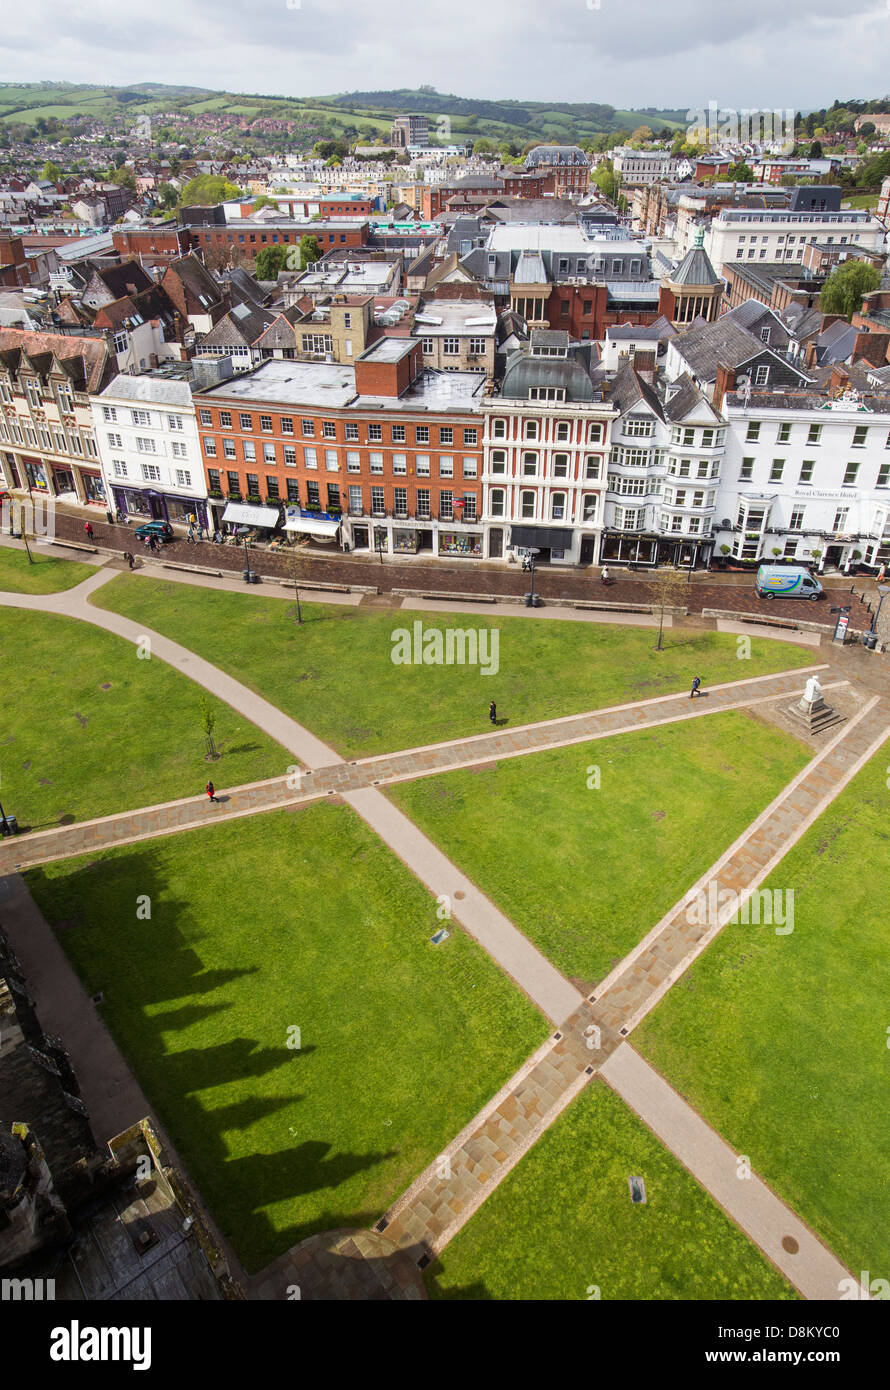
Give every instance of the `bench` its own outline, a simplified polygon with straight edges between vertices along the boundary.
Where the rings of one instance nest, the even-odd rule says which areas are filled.
[[[619,612],[628,612],[652,614],[658,612],[658,605],[586,600],[574,600],[572,606],[577,609]],[[665,606],[665,614],[673,616],[686,616],[688,612],[687,607],[675,606]]]
[[[53,538],[49,543],[55,546],[72,549],[92,554],[98,554],[100,549],[97,545]]]
[[[223,571],[215,570],[207,567],[174,562],[162,562],[162,568],[207,575],[213,577],[227,577]],[[228,572],[228,577],[231,577],[232,572]]]
[[[393,596],[416,598],[435,601],[462,602],[494,604],[500,600],[499,596],[484,594],[455,592],[449,591],[422,591],[403,589],[392,589]],[[500,601],[518,601],[515,597],[505,598]]]
[[[348,584],[336,583],[328,583],[298,579],[297,584],[298,591],[307,590],[348,593],[352,591]],[[290,579],[278,579],[277,583],[286,588],[294,588],[294,581]]]

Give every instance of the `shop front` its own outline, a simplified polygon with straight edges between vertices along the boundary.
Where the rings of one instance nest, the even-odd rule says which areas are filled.
[[[572,529],[532,525],[512,525],[510,545],[515,549],[529,550],[533,549],[538,552],[536,559],[536,564],[547,564],[552,561],[561,562],[572,556],[574,542],[574,533]]]
[[[106,503],[105,485],[101,473],[81,468],[79,470],[85,502],[105,507]]]
[[[448,523],[438,533],[438,553],[440,557],[450,557],[481,558],[483,553],[483,534],[482,529],[474,530],[468,527],[460,529],[448,529]]]
[[[296,507],[287,507],[285,515],[284,530],[292,534],[296,533],[307,537],[315,542],[325,544],[337,542],[341,528],[340,519],[327,513],[306,511]]]
[[[195,517],[198,524],[207,529],[211,529],[206,499],[161,493],[154,490],[129,488],[116,485],[112,487],[113,505],[125,518],[131,517],[140,521],[163,520],[188,526],[190,517]]]
[[[434,552],[434,526],[431,521],[425,524],[421,522],[408,524],[394,524],[392,530],[392,548],[394,553],[403,554],[417,554],[423,551]]]
[[[239,534],[243,527],[259,534],[258,538],[265,540],[270,539],[272,532],[279,526],[280,512],[278,508],[240,503],[228,502],[222,516],[222,523],[230,529],[231,533]]]

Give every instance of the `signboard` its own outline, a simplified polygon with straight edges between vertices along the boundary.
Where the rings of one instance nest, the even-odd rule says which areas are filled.
[[[833,640],[843,644],[849,622],[849,615],[845,612],[841,612],[838,616],[836,628],[834,633]]]

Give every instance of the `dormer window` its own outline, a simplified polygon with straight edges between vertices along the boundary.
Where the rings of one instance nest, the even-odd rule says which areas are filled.
[[[41,397],[39,385],[36,381],[28,380],[26,384],[26,389],[29,403],[32,408],[41,409]]]

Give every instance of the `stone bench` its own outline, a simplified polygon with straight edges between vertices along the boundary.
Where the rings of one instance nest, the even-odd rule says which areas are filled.
[[[393,595],[399,597],[417,598],[426,600],[439,601],[481,603],[493,604],[499,601],[516,602],[520,601],[514,596],[499,596],[484,594],[455,592],[449,591],[422,591],[407,589],[392,589]]]

